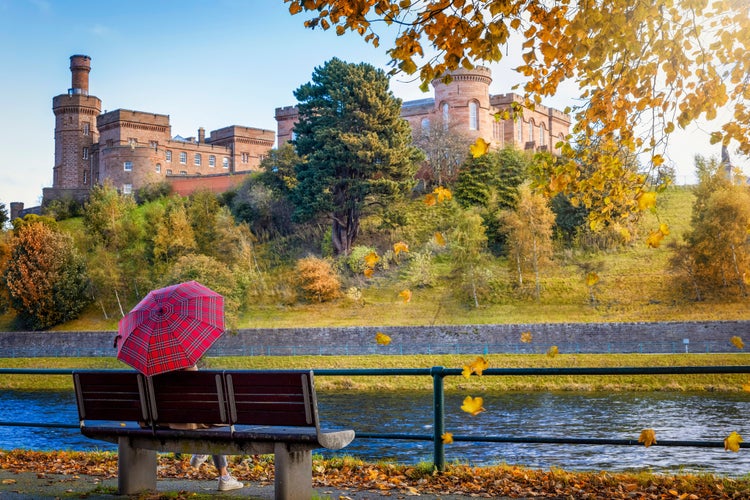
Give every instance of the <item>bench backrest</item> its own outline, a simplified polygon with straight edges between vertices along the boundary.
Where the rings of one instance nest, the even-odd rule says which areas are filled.
[[[316,398],[312,371],[281,371],[265,372],[243,371],[228,371],[224,374],[229,404],[230,423],[240,425],[262,425],[319,427]]]
[[[78,371],[73,373],[73,377],[80,423],[83,425],[84,420],[123,421],[148,421],[148,405],[145,395],[144,378],[135,371]]]
[[[215,424],[228,424],[228,409],[223,382],[223,371],[180,371],[166,373],[147,378],[147,390],[150,413],[150,423],[157,426],[164,426],[168,424],[187,424],[192,423]]]

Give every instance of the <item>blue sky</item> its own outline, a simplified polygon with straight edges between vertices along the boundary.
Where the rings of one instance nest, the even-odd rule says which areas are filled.
[[[49,0],[0,0],[0,46],[4,47],[0,83],[0,201],[8,206],[11,201],[23,201],[27,207],[39,204],[42,188],[51,186],[54,157],[54,116],[51,109],[52,97],[66,92],[70,85],[69,56],[82,53],[92,58],[89,91],[102,100],[102,110],[131,109],[170,115],[172,135],[193,136],[201,126],[208,131],[229,125],[242,125],[275,130],[274,108],[295,103],[292,91],[309,80],[314,69],[334,57],[350,62],[366,62],[387,70],[387,36],[377,50],[355,35],[336,36],[333,31],[309,30],[303,27],[303,16],[291,16],[282,0],[132,0],[126,1]],[[708,131],[694,127],[673,141],[669,156],[678,170],[678,181],[691,181],[693,155],[720,156],[719,148],[708,144]],[[513,47],[507,60],[493,67],[492,93],[507,93],[519,78],[502,71],[514,65]],[[392,79],[393,94],[405,100],[432,96],[422,94],[412,77],[398,75]],[[564,90],[559,96],[544,103],[562,109],[571,102],[572,91]]]

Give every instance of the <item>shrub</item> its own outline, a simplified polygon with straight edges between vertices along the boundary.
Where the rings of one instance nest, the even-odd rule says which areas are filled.
[[[365,257],[371,253],[376,252],[376,248],[360,245],[353,248],[348,256],[346,261],[349,268],[355,275],[363,274],[367,266],[365,262]]]
[[[296,283],[303,291],[308,300],[320,302],[328,302],[340,296],[341,281],[332,266],[330,261],[314,257],[307,257],[297,261],[295,268],[295,279]]]

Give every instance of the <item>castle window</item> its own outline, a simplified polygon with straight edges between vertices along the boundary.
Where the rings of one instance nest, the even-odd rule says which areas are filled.
[[[180,163],[182,164],[186,164],[187,160],[187,153],[185,152],[180,152]]]
[[[476,101],[470,101],[469,104],[469,130],[479,130],[478,113],[478,105]]]
[[[123,163],[124,171],[132,171],[132,165],[133,167],[132,161],[126,161]]]
[[[181,170],[179,175],[183,176],[187,176],[187,171],[183,170]]]
[[[545,131],[543,125],[539,125],[539,140],[540,146],[542,146],[546,145]]]
[[[528,139],[529,141],[533,141],[534,137],[534,125],[532,121],[529,121],[529,130]]]
[[[156,173],[161,173],[161,164],[157,163],[155,169]]]
[[[246,163],[245,164],[249,162],[249,153],[242,153],[241,156],[242,163]]]
[[[158,148],[158,142],[156,141],[150,141],[150,146],[155,152]]]
[[[166,175],[168,175],[168,176],[173,174],[172,170],[171,169],[167,169],[166,171]]]
[[[84,146],[82,154],[82,158],[85,160],[89,158],[89,148]]]
[[[123,184],[122,190],[122,194],[127,195],[128,195],[132,194],[132,184]]]
[[[90,135],[90,123],[88,122],[84,122],[83,125],[83,135],[87,136]]]
[[[442,113],[443,125],[444,129],[447,129],[448,127],[449,122],[450,118],[450,108],[447,102],[442,105]]]
[[[227,157],[223,157],[222,164],[223,168],[228,169],[229,167],[229,158]]]
[[[516,128],[517,140],[519,144],[523,142],[523,124],[522,120],[518,117],[516,124]]]
[[[430,130],[430,122],[429,118],[423,118],[421,121],[421,126],[422,134],[424,135],[428,135]]]
[[[84,169],[83,174],[83,184],[87,184],[88,182],[87,170],[86,172]]]
[[[132,147],[134,147],[136,146],[138,142],[137,138],[129,138],[128,140],[128,144]]]
[[[201,166],[201,155],[199,154],[195,154],[194,157],[194,162],[195,166]]]
[[[215,167],[216,162],[216,158],[215,155],[210,155],[209,158],[209,167]]]
[[[172,160],[172,152],[171,150],[167,150],[166,153],[166,160],[167,162],[171,162]]]

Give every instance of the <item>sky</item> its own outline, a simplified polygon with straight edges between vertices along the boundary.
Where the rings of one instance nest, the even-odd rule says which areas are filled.
[[[276,130],[275,108],[295,104],[293,90],[310,81],[313,70],[334,57],[353,63],[365,62],[389,71],[386,49],[390,46],[387,32],[376,49],[354,33],[338,37],[333,30],[306,30],[302,15],[291,16],[282,0],[138,0],[118,1],[61,0],[0,0],[0,46],[4,47],[0,87],[0,203],[23,202],[28,207],[39,205],[43,187],[51,187],[54,158],[54,116],[51,109],[53,96],[67,93],[70,83],[69,56],[76,54],[90,55],[92,68],[89,78],[89,94],[102,99],[102,110],[128,109],[169,115],[172,135],[196,136],[199,126],[209,132],[231,124]],[[720,147],[708,144],[710,127],[693,126],[672,139],[667,161],[677,169],[677,183],[693,183],[694,154],[720,158]],[[490,66],[494,75],[490,93],[507,93],[521,78],[507,70],[517,63],[518,48],[511,46],[503,62]],[[419,83],[413,76],[395,75],[390,82],[394,95],[406,101],[433,96],[419,91]],[[573,103],[574,88],[569,86],[543,104],[561,109]]]

